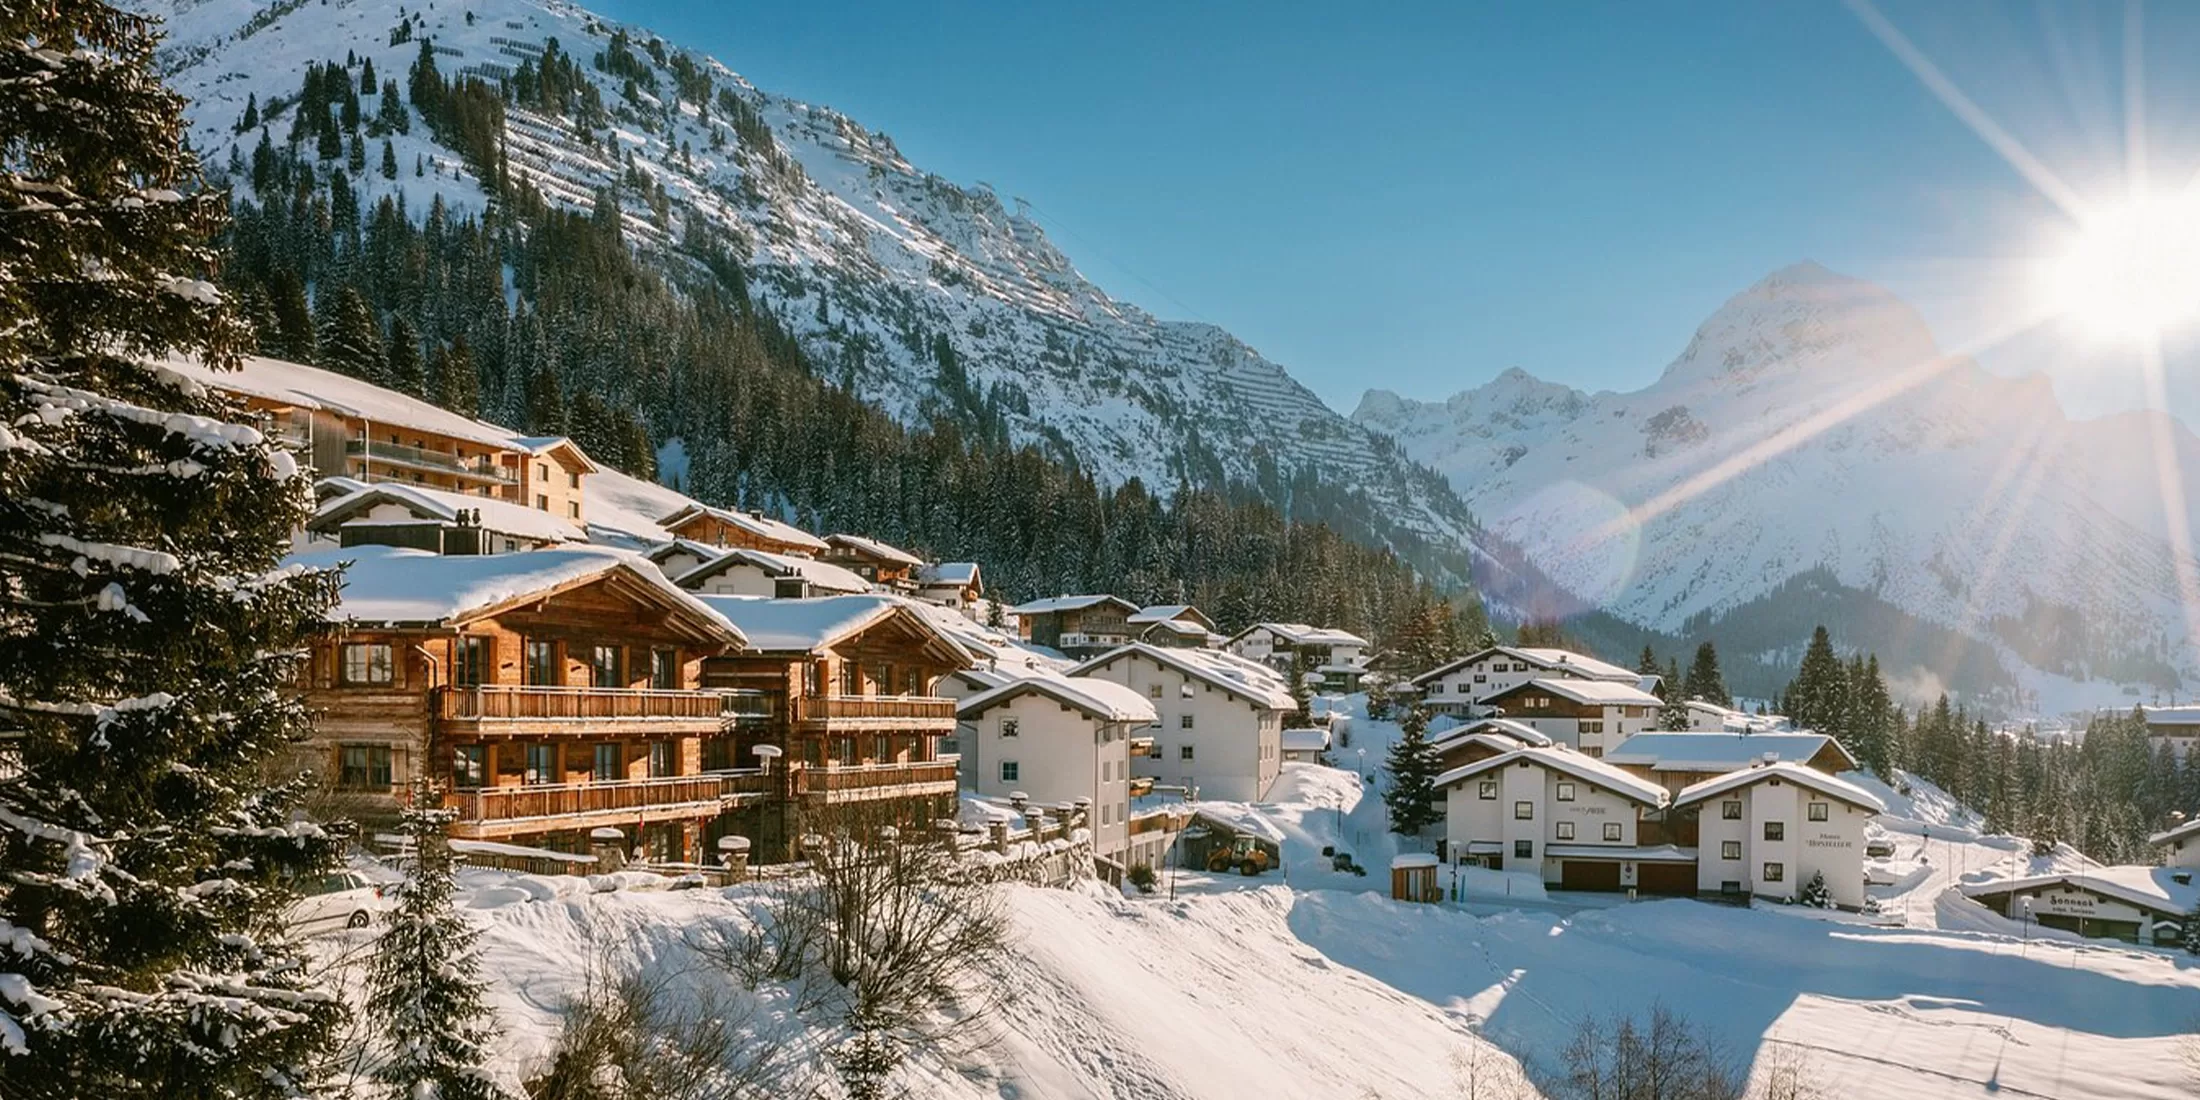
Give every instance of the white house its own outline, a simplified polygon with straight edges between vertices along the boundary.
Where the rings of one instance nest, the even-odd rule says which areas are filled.
[[[1122,684],[1100,678],[1037,675],[1015,678],[962,699],[957,708],[960,748],[966,785],[980,794],[1004,798],[1021,792],[1040,805],[1081,801],[1089,807],[1087,819],[1097,855],[1121,862],[1128,847],[1130,751],[1134,738],[1152,724],[1157,712],[1146,696]]]
[[[1444,771],[1435,782],[1446,798],[1445,855],[1454,862],[1539,873],[1545,882],[1568,889],[1686,894],[1694,892],[1694,851],[1661,843],[1642,845],[1640,816],[1664,809],[1669,797],[1661,787],[1595,759],[1559,746],[1525,746]]]
[[[1886,809],[1879,799],[1860,787],[1796,762],[1779,760],[1690,785],[1672,800],[1676,812],[1698,807],[1698,886],[1702,891],[1794,901],[1815,872],[1823,875],[1833,901],[1842,907],[1861,908],[1866,897],[1861,865],[1866,822]]]
[[[1603,753],[1603,760],[1642,777],[1652,779],[1676,794],[1688,786],[1766,762],[1783,761],[1801,763],[1829,776],[1858,768],[1858,763],[1834,737],[1808,732],[1745,733],[1739,732],[1676,732],[1655,731],[1636,734]]]
[[[673,582],[686,589],[708,595],[735,595],[774,598],[812,598],[868,592],[874,587],[863,577],[843,567],[813,558],[792,556],[751,549],[733,549],[676,576]]]
[[[2179,868],[2200,868],[2200,817],[2180,823],[2149,837],[2149,845],[2163,849],[2162,860],[2165,866]]]
[[[1468,716],[1483,714],[1482,703],[1489,696],[1515,688],[1536,679],[1580,679],[1627,685],[1641,692],[1644,677],[1635,671],[1567,650],[1533,647],[1495,646],[1458,659],[1424,673],[1409,682],[1419,691],[1422,703],[1437,712]]]
[[[1149,605],[1126,617],[1125,622],[1135,639],[1157,645],[1172,646],[1212,647],[1222,640],[1214,631],[1214,621],[1194,606],[1185,604]]]
[[[1303,656],[1309,669],[1322,676],[1325,690],[1353,692],[1366,669],[1368,640],[1347,631],[1298,623],[1266,622],[1251,626],[1221,643],[1225,650],[1244,658],[1266,664],[1288,673]]]
[[[1732,732],[1755,733],[1780,731],[1792,728],[1791,723],[1784,716],[1752,714],[1699,699],[1690,699],[1683,703],[1688,722],[1687,729],[1693,732]]]
[[[1196,789],[1202,797],[1254,802],[1266,796],[1281,768],[1281,723],[1297,706],[1280,676],[1268,667],[1220,651],[1129,644],[1073,667],[1071,675],[1101,677],[1129,686],[1150,701],[1156,712],[1153,755],[1132,759],[1132,775]]]
[[[676,538],[655,545],[642,552],[643,557],[653,563],[669,581],[727,553],[725,549],[688,539]]]
[[[1302,727],[1283,730],[1280,735],[1282,756],[1285,761],[1306,762],[1319,762],[1322,755],[1331,747],[1331,734],[1328,729],[1317,727]]]
[[[975,617],[984,598],[984,586],[979,566],[972,562],[926,563],[917,569],[914,576],[917,598]]]
[[[1505,717],[1539,731],[1556,741],[1591,756],[1599,756],[1633,736],[1655,728],[1662,702],[1630,681],[1555,677],[1538,678],[1483,696],[1478,705],[1485,713]]]
[[[2196,744],[2200,744],[2200,705],[2156,706],[2143,708],[2151,750],[2153,745],[2168,744],[2180,762],[2186,759]]]

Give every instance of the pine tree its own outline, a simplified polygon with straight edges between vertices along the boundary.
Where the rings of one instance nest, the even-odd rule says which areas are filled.
[[[361,379],[378,383],[384,380],[385,355],[372,309],[356,289],[346,286],[328,297],[328,306],[320,323],[319,365]]]
[[[392,142],[386,137],[383,142],[380,160],[380,171],[383,178],[393,180],[397,178],[398,172],[398,163]]]
[[[1687,674],[1683,694],[1684,699],[1702,700],[1724,707],[1732,707],[1732,698],[1724,684],[1715,648],[1712,642],[1707,640],[1699,645]]]
[[[1822,872],[1815,870],[1798,895],[1798,901],[1801,905],[1826,909],[1834,908],[1834,902],[1831,896],[1829,887]]]
[[[401,392],[423,398],[427,392],[417,332],[409,322],[401,316],[392,321],[386,345],[384,379],[387,385]]]
[[[0,776],[0,920],[9,948],[0,995],[0,1097],[269,1098],[299,1095],[343,1010],[315,981],[281,928],[289,877],[328,866],[342,835],[289,820],[296,784],[268,781],[269,762],[306,730],[306,713],[290,689],[307,633],[334,600],[332,575],[275,571],[310,494],[291,457],[245,425],[244,409],[145,364],[169,353],[232,368],[252,337],[208,282],[228,197],[200,189],[198,164],[184,144],[183,100],[155,79],[153,24],[92,0],[0,6],[0,128],[11,147],[0,186],[0,584],[0,725],[17,730],[18,764]]]
[[[2200,955],[2200,902],[2196,902],[2191,911],[2185,915],[2181,928],[2181,945],[2188,953]]]
[[[1865,770],[1883,778],[1890,778],[1894,764],[1894,754],[1890,724],[1890,717],[1893,706],[1875,653],[1866,657],[1863,674],[1857,679],[1852,706],[1850,749]]]
[[[374,1079],[388,1087],[391,1100],[488,1100],[504,1095],[483,1072],[494,1030],[475,946],[477,933],[451,901],[456,884],[447,832],[456,812],[441,808],[441,791],[424,779],[413,786],[412,804],[401,811],[401,832],[411,844],[412,866],[368,962],[366,1017],[372,1025],[383,1055],[372,1071]]]
[[[1436,819],[1434,800],[1437,794],[1434,784],[1440,762],[1426,733],[1429,717],[1426,709],[1416,704],[1406,710],[1399,722],[1401,735],[1388,752],[1385,766],[1390,778],[1384,797],[1392,832],[1413,836]]]
[[[1831,644],[1829,633],[1822,624],[1815,628],[1783,708],[1798,727],[1831,735],[1840,733],[1840,696],[1845,695],[1845,671]]]
[[[248,94],[248,102],[242,117],[236,128],[237,133],[245,133],[259,126],[260,118],[255,94]]]

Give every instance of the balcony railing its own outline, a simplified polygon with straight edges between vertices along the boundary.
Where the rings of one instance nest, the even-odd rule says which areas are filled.
[[[649,721],[716,724],[729,715],[730,697],[720,691],[694,690],[632,689],[556,686],[479,685],[438,688],[436,692],[436,713],[440,720],[464,722],[558,722]]]
[[[499,466],[487,458],[467,459],[450,452],[400,444],[352,438],[345,443],[345,454],[363,457],[370,462],[380,461],[501,484],[516,484],[518,479],[515,473]]]
[[[718,802],[743,795],[766,795],[770,779],[761,771],[730,771],[690,775],[613,781],[486,788],[456,791],[446,795],[446,807],[457,811],[461,821],[483,822],[619,811],[645,811],[651,808]]]
[[[866,791],[923,784],[944,784],[952,788],[958,781],[958,759],[944,759],[937,761],[833,767],[805,767],[796,773],[797,787],[800,793],[813,794]]]
[[[897,695],[862,696],[858,695],[827,695],[796,698],[795,717],[798,722],[826,722],[848,720],[943,720],[952,725],[956,711],[956,700],[937,697]]]

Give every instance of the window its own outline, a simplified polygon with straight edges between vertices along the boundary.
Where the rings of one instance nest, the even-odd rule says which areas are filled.
[[[1488,677],[1484,674],[1475,674],[1472,681],[1477,684],[1485,683]]]
[[[386,789],[393,785],[392,752],[388,745],[344,745],[339,748],[339,789],[359,791]]]
[[[1723,820],[1742,820],[1743,803],[1738,800],[1727,800],[1721,802],[1721,816]]]
[[[525,655],[525,683],[532,686],[555,686],[563,679],[558,674],[556,644],[548,641],[529,640],[524,643]]]
[[[677,747],[676,742],[666,741],[650,742],[648,759],[649,775],[654,778],[672,776],[679,774]]]
[[[1807,820],[1814,822],[1824,822],[1829,820],[1830,805],[1826,802],[1814,802],[1807,803]]]
[[[1556,801],[1571,802],[1576,800],[1577,787],[1573,782],[1561,782],[1556,785]]]
[[[1568,821],[1562,821],[1555,824],[1555,837],[1559,840],[1575,840],[1575,823]]]
[[[1742,858],[1742,843],[1738,840],[1728,840],[1721,843],[1721,856],[1722,860],[1737,861]]]
[[[1534,808],[1532,801],[1520,800],[1514,803],[1514,816],[1516,820],[1532,820]]]
[[[454,788],[465,789],[477,789],[486,784],[486,757],[485,746],[476,744],[453,746],[452,783]]]
[[[1020,767],[1017,761],[1010,760],[1000,762],[1000,780],[1005,783],[1013,783],[1020,780]]]
[[[1516,859],[1532,859],[1534,854],[1533,840],[1515,840],[1514,855]]]
[[[1180,760],[1189,761],[1195,759],[1194,745],[1184,745],[1180,747]]]
[[[1738,880],[1723,880],[1720,889],[1721,894],[1730,896],[1741,895],[1742,891],[1742,883]]]
[[[1163,698],[1163,685],[1157,682],[1149,685],[1148,692],[1150,698],[1157,700]]]
[[[591,685],[600,688],[620,688],[625,686],[623,648],[615,645],[595,645],[591,651]]]
[[[612,782],[622,777],[623,763],[622,747],[614,743],[602,743],[594,746],[593,761],[591,779],[597,782]]]
[[[1020,736],[1020,719],[1012,717],[1005,717],[1000,720],[999,729],[999,736],[1003,738],[1014,738]]]
[[[1495,800],[1498,796],[1498,783],[1494,781],[1482,781],[1479,785],[1478,798],[1485,800]]]
[[[1189,713],[1180,714],[1179,723],[1180,728],[1189,730],[1194,728],[1194,715]]]
[[[549,481],[549,468],[547,463],[538,463],[538,469],[537,480],[544,482]]]
[[[1618,822],[1605,822],[1602,831],[1603,839],[1608,842],[1618,842],[1623,839],[1622,824]]]
[[[556,747],[548,744],[528,744],[525,753],[524,782],[530,784],[549,784],[559,782],[560,777],[556,773]]]
[[[1784,878],[1784,865],[1776,862],[1768,862],[1763,865],[1762,881],[1770,883],[1782,882]]]
[[[875,737],[874,754],[873,760],[880,763],[885,763],[893,761],[895,756],[890,735],[880,734]]]
[[[1763,824],[1763,839],[1767,841],[1784,841],[1784,822],[1768,821]]]
[[[1581,720],[1578,724],[1578,732],[1584,734],[1600,734],[1604,732],[1604,722],[1600,720]]]
[[[538,493],[535,497],[535,507],[540,511],[548,512],[550,510],[547,495]]]
[[[473,686],[490,682],[492,678],[491,647],[492,643],[490,638],[478,636],[466,636],[457,639],[453,674],[455,683],[466,686]]]
[[[581,510],[581,504],[577,501],[568,501],[567,506],[569,517],[576,520],[580,518]]]
[[[568,478],[569,488],[576,490],[580,489],[580,482],[581,474],[574,472],[568,472]]]
[[[650,683],[652,688],[669,690],[679,688],[681,677],[680,663],[676,649],[659,648],[650,650]]]
[[[347,643],[342,648],[342,681],[348,685],[389,685],[395,680],[392,647],[385,643]]]

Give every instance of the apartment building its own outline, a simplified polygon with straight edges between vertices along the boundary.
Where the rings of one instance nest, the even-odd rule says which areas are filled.
[[[588,852],[592,829],[617,828],[654,858],[675,861],[699,859],[715,822],[733,807],[768,795],[759,777],[707,770],[708,749],[726,732],[720,696],[699,685],[702,661],[744,643],[741,633],[630,553],[578,545],[511,554],[453,556],[387,545],[328,548],[292,556],[291,562],[323,568],[349,562],[341,597],[314,643],[306,675],[307,701],[316,713],[313,733],[291,763],[321,775],[334,811],[374,822],[392,817],[417,776],[443,781],[459,838],[511,842],[569,852]]]
[[[1784,761],[1799,763],[1831,776],[1859,767],[1853,756],[1832,736],[1806,732],[1762,733],[1722,732],[1655,732],[1635,734],[1603,754],[1604,760],[1638,776],[1653,780],[1676,795],[1684,788],[1766,762]]]
[[[1495,646],[1458,659],[1413,678],[1410,683],[1419,693],[1423,704],[1435,712],[1470,717],[1485,715],[1484,699],[1538,679],[1587,680],[1629,685],[1646,692],[1644,675],[1592,657],[1560,649],[1532,647]]]
[[[1834,903],[1847,908],[1862,907],[1866,896],[1861,864],[1865,826],[1872,816],[1885,811],[1884,803],[1862,788],[1794,761],[1761,764],[1691,785],[1672,798],[1675,812],[1696,818],[1697,886],[1702,892],[1753,896],[1793,902],[1814,874],[1822,874]]]
[[[1545,882],[1564,889],[1685,895],[1696,892],[1695,851],[1668,842],[1662,827],[1645,828],[1644,816],[1662,813],[1670,799],[1661,787],[1561,745],[1521,747],[1447,770],[1435,780],[1446,801],[1445,856],[1454,862],[1538,873]]]
[[[1366,670],[1368,641],[1345,630],[1296,623],[1266,622],[1249,627],[1224,641],[1223,648],[1243,658],[1268,664],[1289,676],[1300,666],[1321,677],[1324,691],[1355,692]]]
[[[1629,683],[1601,679],[1539,678],[1483,696],[1476,705],[1485,713],[1502,716],[1535,729],[1559,743],[1591,756],[1599,756],[1632,736],[1655,728],[1661,704],[1657,697]]]
[[[1106,679],[1128,687],[1148,700],[1157,715],[1149,728],[1154,743],[1149,755],[1131,759],[1132,776],[1196,790],[1202,798],[1256,802],[1265,797],[1282,767],[1281,733],[1284,717],[1296,711],[1296,703],[1279,675],[1266,666],[1214,650],[1159,647],[1135,642],[1097,656],[1069,670],[1071,675]]]
[[[1130,770],[1132,754],[1149,751],[1156,711],[1149,698],[1122,684],[1093,677],[1036,675],[1017,677],[961,699],[957,711],[962,769],[969,789],[983,795],[1006,798],[1021,794],[1042,807],[1074,802],[1088,807],[1087,823],[1097,856],[1121,863],[1129,846]]]
[[[744,647],[704,661],[703,686],[725,694],[732,735],[713,744],[708,766],[734,768],[762,764],[772,776],[773,803],[742,808],[732,819],[763,859],[790,858],[808,822],[827,821],[839,813],[880,813],[915,827],[953,816],[958,787],[956,759],[942,753],[940,742],[956,730],[955,702],[934,692],[941,678],[972,663],[973,652],[900,597],[882,593],[806,599],[769,599],[716,595],[695,597],[747,639]]]

